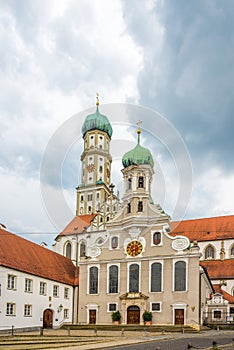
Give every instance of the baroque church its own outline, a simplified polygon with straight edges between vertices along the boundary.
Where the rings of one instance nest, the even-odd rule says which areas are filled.
[[[172,222],[159,204],[155,204],[151,195],[152,180],[154,175],[154,160],[150,151],[141,145],[141,130],[139,122],[136,137],[136,146],[122,156],[124,191],[122,200],[114,192],[114,186],[111,181],[111,171],[112,159],[110,149],[113,130],[108,118],[99,112],[99,102],[97,97],[96,111],[85,118],[82,128],[83,144],[83,151],[81,155],[82,169],[81,181],[77,188],[76,216],[55,239],[53,251],[25,240],[7,231],[3,224],[0,228],[0,265],[1,273],[0,290],[2,321],[0,329],[12,324],[16,327],[42,326],[46,328],[60,326],[65,323],[88,324],[112,324],[112,314],[119,310],[122,324],[144,324],[144,313],[150,313],[153,325],[189,325],[198,329],[203,323],[233,323],[234,309],[234,216],[203,219],[185,220],[181,222]]]

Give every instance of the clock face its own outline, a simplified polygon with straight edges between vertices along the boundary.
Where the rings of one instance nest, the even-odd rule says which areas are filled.
[[[143,246],[141,242],[137,240],[136,240],[129,242],[126,248],[126,250],[127,254],[133,257],[137,256],[137,255],[141,254],[142,250],[143,250]]]
[[[88,164],[87,167],[88,172],[93,172],[95,169],[95,165],[93,164]]]

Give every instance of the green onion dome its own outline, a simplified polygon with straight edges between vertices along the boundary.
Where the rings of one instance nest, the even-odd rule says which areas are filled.
[[[153,158],[151,153],[148,149],[141,146],[140,143],[140,134],[141,132],[139,128],[138,130],[138,143],[135,147],[135,148],[124,154],[124,155],[122,158],[122,163],[124,167],[125,168],[131,165],[142,165],[147,164],[152,166],[153,168],[154,164]]]
[[[98,106],[97,104],[96,112],[93,114],[91,114],[86,117],[82,127],[82,131],[83,137],[83,139],[86,133],[87,132],[91,130],[100,130],[106,132],[109,136],[111,138],[113,132],[112,127],[107,117],[99,112]]]

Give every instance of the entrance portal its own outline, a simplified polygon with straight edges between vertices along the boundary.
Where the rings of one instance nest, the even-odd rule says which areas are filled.
[[[140,324],[140,308],[137,306],[129,306],[127,309],[127,324]]]
[[[46,309],[45,311],[44,309],[43,316],[43,328],[52,328],[53,326],[53,311],[50,309]]]
[[[89,324],[96,324],[96,310],[89,310]]]
[[[175,325],[184,325],[184,309],[175,309]]]

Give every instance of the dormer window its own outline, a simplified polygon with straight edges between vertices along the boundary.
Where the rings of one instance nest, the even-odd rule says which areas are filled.
[[[138,188],[144,188],[144,177],[143,176],[139,176],[138,181]]]

